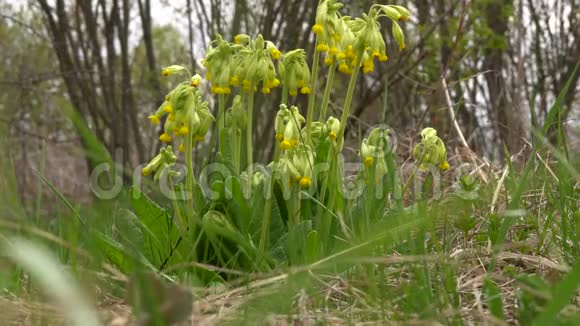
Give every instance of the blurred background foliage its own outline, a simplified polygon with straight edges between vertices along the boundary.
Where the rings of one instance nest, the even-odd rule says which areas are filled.
[[[87,179],[95,163],[85,155],[91,146],[78,126],[88,126],[111,155],[117,157],[127,170],[126,181],[136,166],[148,160],[160,148],[157,133],[147,122],[147,115],[157,108],[173,81],[160,79],[160,68],[172,64],[183,64],[203,75],[202,59],[208,43],[218,32],[228,39],[241,32],[254,36],[259,32],[285,52],[299,47],[311,52],[313,39],[310,29],[317,6],[311,1],[261,0],[182,0],[178,1],[122,0],[85,1],[81,0],[58,0],[14,1],[0,0],[0,128],[3,144],[2,168],[15,165],[15,176],[1,182],[18,188],[23,200],[40,210],[42,185],[32,171],[39,170],[59,189],[79,202],[91,200]],[[580,11],[576,0],[393,0],[388,2],[407,6],[413,14],[412,21],[404,25],[408,47],[399,52],[395,44],[388,44],[389,61],[359,80],[348,131],[350,139],[356,139],[371,126],[385,122],[399,134],[399,154],[407,158],[423,126],[434,126],[451,149],[458,148],[458,138],[450,121],[442,79],[446,80],[456,116],[471,149],[491,161],[500,161],[506,152],[517,153],[531,137],[531,129],[545,120],[550,105],[564,85],[580,57]],[[258,96],[255,118],[255,154],[257,162],[267,162],[272,155],[274,142],[273,122],[279,98]],[[578,147],[578,77],[577,73],[566,96],[562,116],[572,141],[571,148]],[[346,80],[337,79],[331,106],[332,114],[339,115]],[[349,1],[345,12],[361,13],[373,1]],[[63,112],[63,106],[69,106],[78,112],[80,121],[72,121]],[[304,109],[305,99],[298,97],[295,102]],[[383,30],[388,34],[391,26],[384,24]],[[463,154],[454,149],[452,155]]]

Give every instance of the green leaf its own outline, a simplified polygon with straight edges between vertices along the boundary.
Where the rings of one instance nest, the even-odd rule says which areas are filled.
[[[561,111],[563,108],[566,95],[568,92],[575,75],[576,75],[577,71],[580,66],[580,60],[576,65],[572,73],[569,77],[564,87],[560,92],[557,98],[555,103],[549,111],[544,124],[543,131],[543,135],[547,135],[548,132],[554,123],[560,123],[560,121],[554,121],[561,115]]]
[[[559,313],[570,301],[577,293],[580,286],[580,259],[574,266],[571,271],[566,274],[564,278],[553,287],[552,295],[552,299],[548,305],[533,323],[535,325],[551,325],[557,318]]]
[[[177,252],[173,251],[179,236],[179,231],[172,218],[167,211],[159,206],[137,188],[132,186],[131,191],[131,204],[133,209],[139,220],[145,243],[145,254],[149,261],[156,266],[160,267],[170,255],[174,255],[173,259],[180,258]]]
[[[317,231],[311,231],[308,235],[306,242],[305,254],[306,258],[306,263],[311,263],[317,261],[320,257],[320,242],[319,238],[318,233]]]
[[[503,305],[501,291],[498,285],[490,279],[486,278],[484,282],[484,290],[486,301],[490,311],[493,316],[500,320],[504,320],[505,318],[503,309]]]
[[[227,166],[230,171],[234,171],[234,167],[233,163],[234,161],[233,154],[233,150],[234,142],[231,136],[229,128],[225,128],[220,130],[220,135],[219,139],[220,145],[220,151],[218,157],[218,162],[219,162]]]
[[[91,129],[90,129],[82,115],[71,105],[69,101],[63,98],[58,98],[58,101],[64,113],[74,125],[82,139],[83,146],[86,152],[85,153],[93,165],[96,165],[105,162],[112,164],[113,162],[108,151]]]

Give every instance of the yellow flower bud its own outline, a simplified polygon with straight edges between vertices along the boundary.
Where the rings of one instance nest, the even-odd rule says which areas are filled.
[[[305,86],[301,88],[301,93],[304,94],[310,94],[312,90],[311,89],[310,87],[306,86]]]
[[[202,79],[200,75],[196,74],[191,79],[191,86],[196,87],[198,87],[201,82],[201,78]]]
[[[325,59],[324,63],[325,65],[329,65],[329,66],[333,64],[334,63],[334,59],[332,57],[328,56]]]
[[[329,49],[329,54],[331,55],[335,55],[339,52],[338,51],[337,47],[334,46]]]
[[[344,63],[342,63],[341,65],[340,63],[338,70],[343,73],[348,74],[350,73],[350,69],[349,66]]]
[[[249,42],[250,41],[250,37],[248,35],[244,34],[239,34],[235,36],[234,37],[234,43],[239,44],[244,44]]]
[[[281,55],[282,55],[281,51],[280,51],[277,49],[273,49],[271,52],[271,54],[272,58],[276,60],[280,59]]]
[[[150,115],[148,118],[151,122],[152,123],[156,125],[160,123],[160,118],[155,115]]]
[[[392,26],[392,32],[394,37],[396,41],[399,45],[399,47],[401,50],[405,48],[406,47],[404,39],[404,35],[402,30],[399,24],[393,21]]]
[[[450,167],[448,162],[446,161],[443,162],[439,164],[439,169],[440,169],[444,171],[448,170]]]
[[[314,26],[313,24],[312,31],[316,34],[321,34],[325,31],[324,30],[323,26],[319,24],[315,24]]]
[[[363,73],[369,73],[373,71],[374,69],[374,64],[372,63],[368,64],[364,64],[363,67]]]
[[[308,188],[310,187],[312,183],[310,177],[305,176],[301,178],[300,177],[299,183],[302,188]]]
[[[147,166],[142,169],[142,175],[145,176],[149,176],[152,172],[151,168]]]
[[[280,147],[283,150],[288,150],[292,148],[292,146],[289,140],[285,140],[281,142]]]
[[[168,76],[174,74],[178,72],[186,69],[185,67],[178,65],[170,65],[172,66],[165,67],[162,71],[162,76]]]
[[[164,107],[164,111],[167,113],[171,113],[173,112],[173,108],[171,104],[168,104]]]
[[[229,78],[231,79],[229,81],[230,85],[235,87],[239,86],[240,82],[239,77],[235,75]]]
[[[270,88],[266,87],[262,87],[261,92],[264,94],[270,94],[270,90],[271,92]]]
[[[176,135],[187,135],[189,132],[189,128],[187,126],[183,126],[177,130]]]
[[[158,138],[163,142],[167,143],[171,142],[172,138],[171,135],[167,134],[168,133],[164,133]]]
[[[319,44],[318,44],[316,48],[316,51],[321,52],[325,52],[329,50],[327,49],[329,49],[327,45],[323,43]]]
[[[374,162],[374,158],[372,156],[368,156],[364,158],[364,162],[365,166],[370,167],[372,166]]]

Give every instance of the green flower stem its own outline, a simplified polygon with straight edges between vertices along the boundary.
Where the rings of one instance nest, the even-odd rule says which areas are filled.
[[[172,198],[171,199],[173,209],[178,221],[179,221],[180,225],[180,230],[183,235],[187,229],[188,225],[187,221],[185,221],[182,214],[177,201],[177,196],[175,190],[175,186],[171,176],[167,176],[171,193]]]
[[[326,160],[328,162],[330,162],[329,169],[323,178],[320,195],[320,202],[325,205],[326,197],[326,193],[328,186],[329,180],[331,175],[335,176],[334,170],[336,161],[332,159],[333,155],[334,147],[331,146],[329,149]],[[320,214],[317,214],[320,220],[320,229],[321,241],[323,248],[327,248],[331,225],[331,218],[326,210],[320,210]],[[333,209],[328,205],[326,206],[330,209]]]
[[[248,94],[247,121],[246,135],[247,147],[246,145],[247,153],[247,170],[249,183],[248,186],[251,186],[251,181],[253,174],[253,156],[252,133],[253,114],[254,96],[254,92],[253,88],[254,86],[253,82],[250,86],[250,90]]]
[[[403,201],[406,192],[410,186],[411,183],[423,160],[425,152],[423,150],[420,157],[419,156],[419,160],[416,161],[416,165],[413,170],[411,174],[407,180],[402,190],[401,194],[401,198]]]
[[[288,88],[287,83],[288,82],[284,81],[282,89],[282,93],[281,104],[283,104],[287,105],[288,103]]]
[[[293,201],[292,206],[292,219],[294,226],[298,226],[301,222],[301,210],[300,206],[301,202],[300,197],[300,186],[296,185],[295,187],[294,185],[292,192],[293,192],[292,197]]]
[[[324,93],[323,98],[320,114],[318,119],[322,122],[326,120],[327,110],[329,102],[330,96],[330,92],[332,88],[334,79],[335,73],[337,66],[336,59],[335,62],[330,66],[327,80]]]
[[[354,65],[355,68],[351,76],[349,83],[340,123],[340,127],[339,132],[337,136],[338,142],[338,149],[337,153],[341,152],[344,141],[344,134],[346,126],[347,121],[349,116],[350,108],[356,84],[357,77],[360,69],[360,58],[362,57],[363,51],[359,51],[356,61]]]
[[[195,179],[193,167],[193,127],[190,122],[189,131],[190,131],[187,136],[185,145],[186,149],[186,185],[186,204],[189,216],[194,216],[194,207],[193,190],[195,182]]]
[[[218,97],[218,102],[219,100],[218,107],[218,125],[219,127],[218,132],[218,136],[221,132],[225,127],[225,107],[227,99],[226,95],[222,94],[221,93]]]
[[[311,75],[311,91],[308,98],[308,108],[306,122],[306,134],[307,142],[310,142],[311,128],[314,113],[315,101],[315,94],[317,86],[318,70],[320,56],[319,52],[315,50],[314,56],[313,57],[313,61]]]

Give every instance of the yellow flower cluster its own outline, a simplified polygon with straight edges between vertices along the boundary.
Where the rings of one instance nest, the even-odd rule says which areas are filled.
[[[301,94],[310,94],[312,90],[309,86],[310,82],[310,70],[306,61],[306,52],[302,49],[298,49],[287,52],[279,63],[278,66],[278,71],[283,81],[286,85],[289,93],[292,96],[296,96],[299,88]]]
[[[274,128],[275,130],[275,136],[279,143],[281,149],[285,151],[295,148],[299,143],[301,126],[305,122],[305,118],[300,113],[297,107],[293,105],[289,110],[286,105],[282,104],[276,116]]]
[[[335,0],[324,0],[320,1],[316,11],[315,24],[313,25],[312,30],[317,36],[317,41],[316,52],[323,52],[332,51],[332,49],[336,49],[337,45],[341,38],[340,28],[339,24],[340,18],[338,11],[344,6]]]
[[[155,113],[148,117],[153,124],[159,124],[162,118],[167,115],[164,127],[164,133],[160,136],[160,140],[167,143],[171,142],[174,137],[182,137],[182,141],[179,149],[184,152],[185,148],[183,138],[188,136],[197,141],[203,140],[209,129],[214,119],[209,110],[208,103],[203,101],[197,88],[202,78],[198,75],[194,75],[191,80],[180,84],[169,93],[165,97],[164,101]],[[163,75],[167,68],[162,71]]]
[[[276,165],[277,171],[283,176],[289,179],[290,184],[296,184],[305,189],[310,188],[312,184],[312,168],[314,164],[314,160],[315,154],[309,146],[304,144],[300,144],[292,149],[285,152]]]
[[[154,173],[154,180],[158,181],[163,172],[166,171],[175,176],[177,173],[170,170],[170,168],[174,165],[176,161],[176,157],[170,145],[165,148],[161,148],[160,152],[142,169],[142,176],[148,176]]]
[[[361,149],[359,154],[364,164],[367,168],[374,168],[374,173],[375,181],[380,180],[387,172],[387,167],[384,154],[391,150],[388,147],[388,140],[389,130],[380,128],[374,128],[367,138],[363,139],[361,145]]]
[[[275,66],[273,61],[281,58],[282,54],[272,42],[264,40],[261,34],[253,41],[246,36],[242,37],[245,41],[246,38],[249,42],[236,54],[236,76],[238,80],[241,80],[242,90],[248,92],[257,90],[260,83],[262,84],[261,91],[264,94],[269,94],[273,88],[279,87],[281,81],[277,78]]]
[[[215,94],[223,94],[228,95],[232,93],[230,86],[236,86],[235,63],[234,57],[235,53],[241,49],[243,45],[233,44],[226,41],[218,34],[215,40],[212,40],[206,52],[206,56],[202,61],[202,65],[207,68],[206,79],[211,82],[211,92]]]
[[[405,49],[404,35],[398,21],[410,21],[410,15],[408,10],[402,6],[388,5],[373,5],[369,13],[353,20],[348,17],[341,17],[338,11],[343,5],[335,1],[328,0],[320,2],[317,10],[316,21],[312,29],[317,37],[316,51],[326,53],[324,63],[329,66],[335,64],[340,72],[348,74],[361,67],[365,74],[374,71],[375,58],[383,62],[388,60],[385,43],[380,29],[379,18],[386,17],[392,20],[393,29],[392,33],[400,48]]]
[[[449,165],[447,161],[447,150],[442,140],[437,136],[437,132],[434,128],[428,127],[422,130],[421,135],[422,139],[420,143],[415,146],[413,152],[413,157],[418,160],[421,168],[426,170],[431,165],[435,165],[441,170],[449,170]]]

